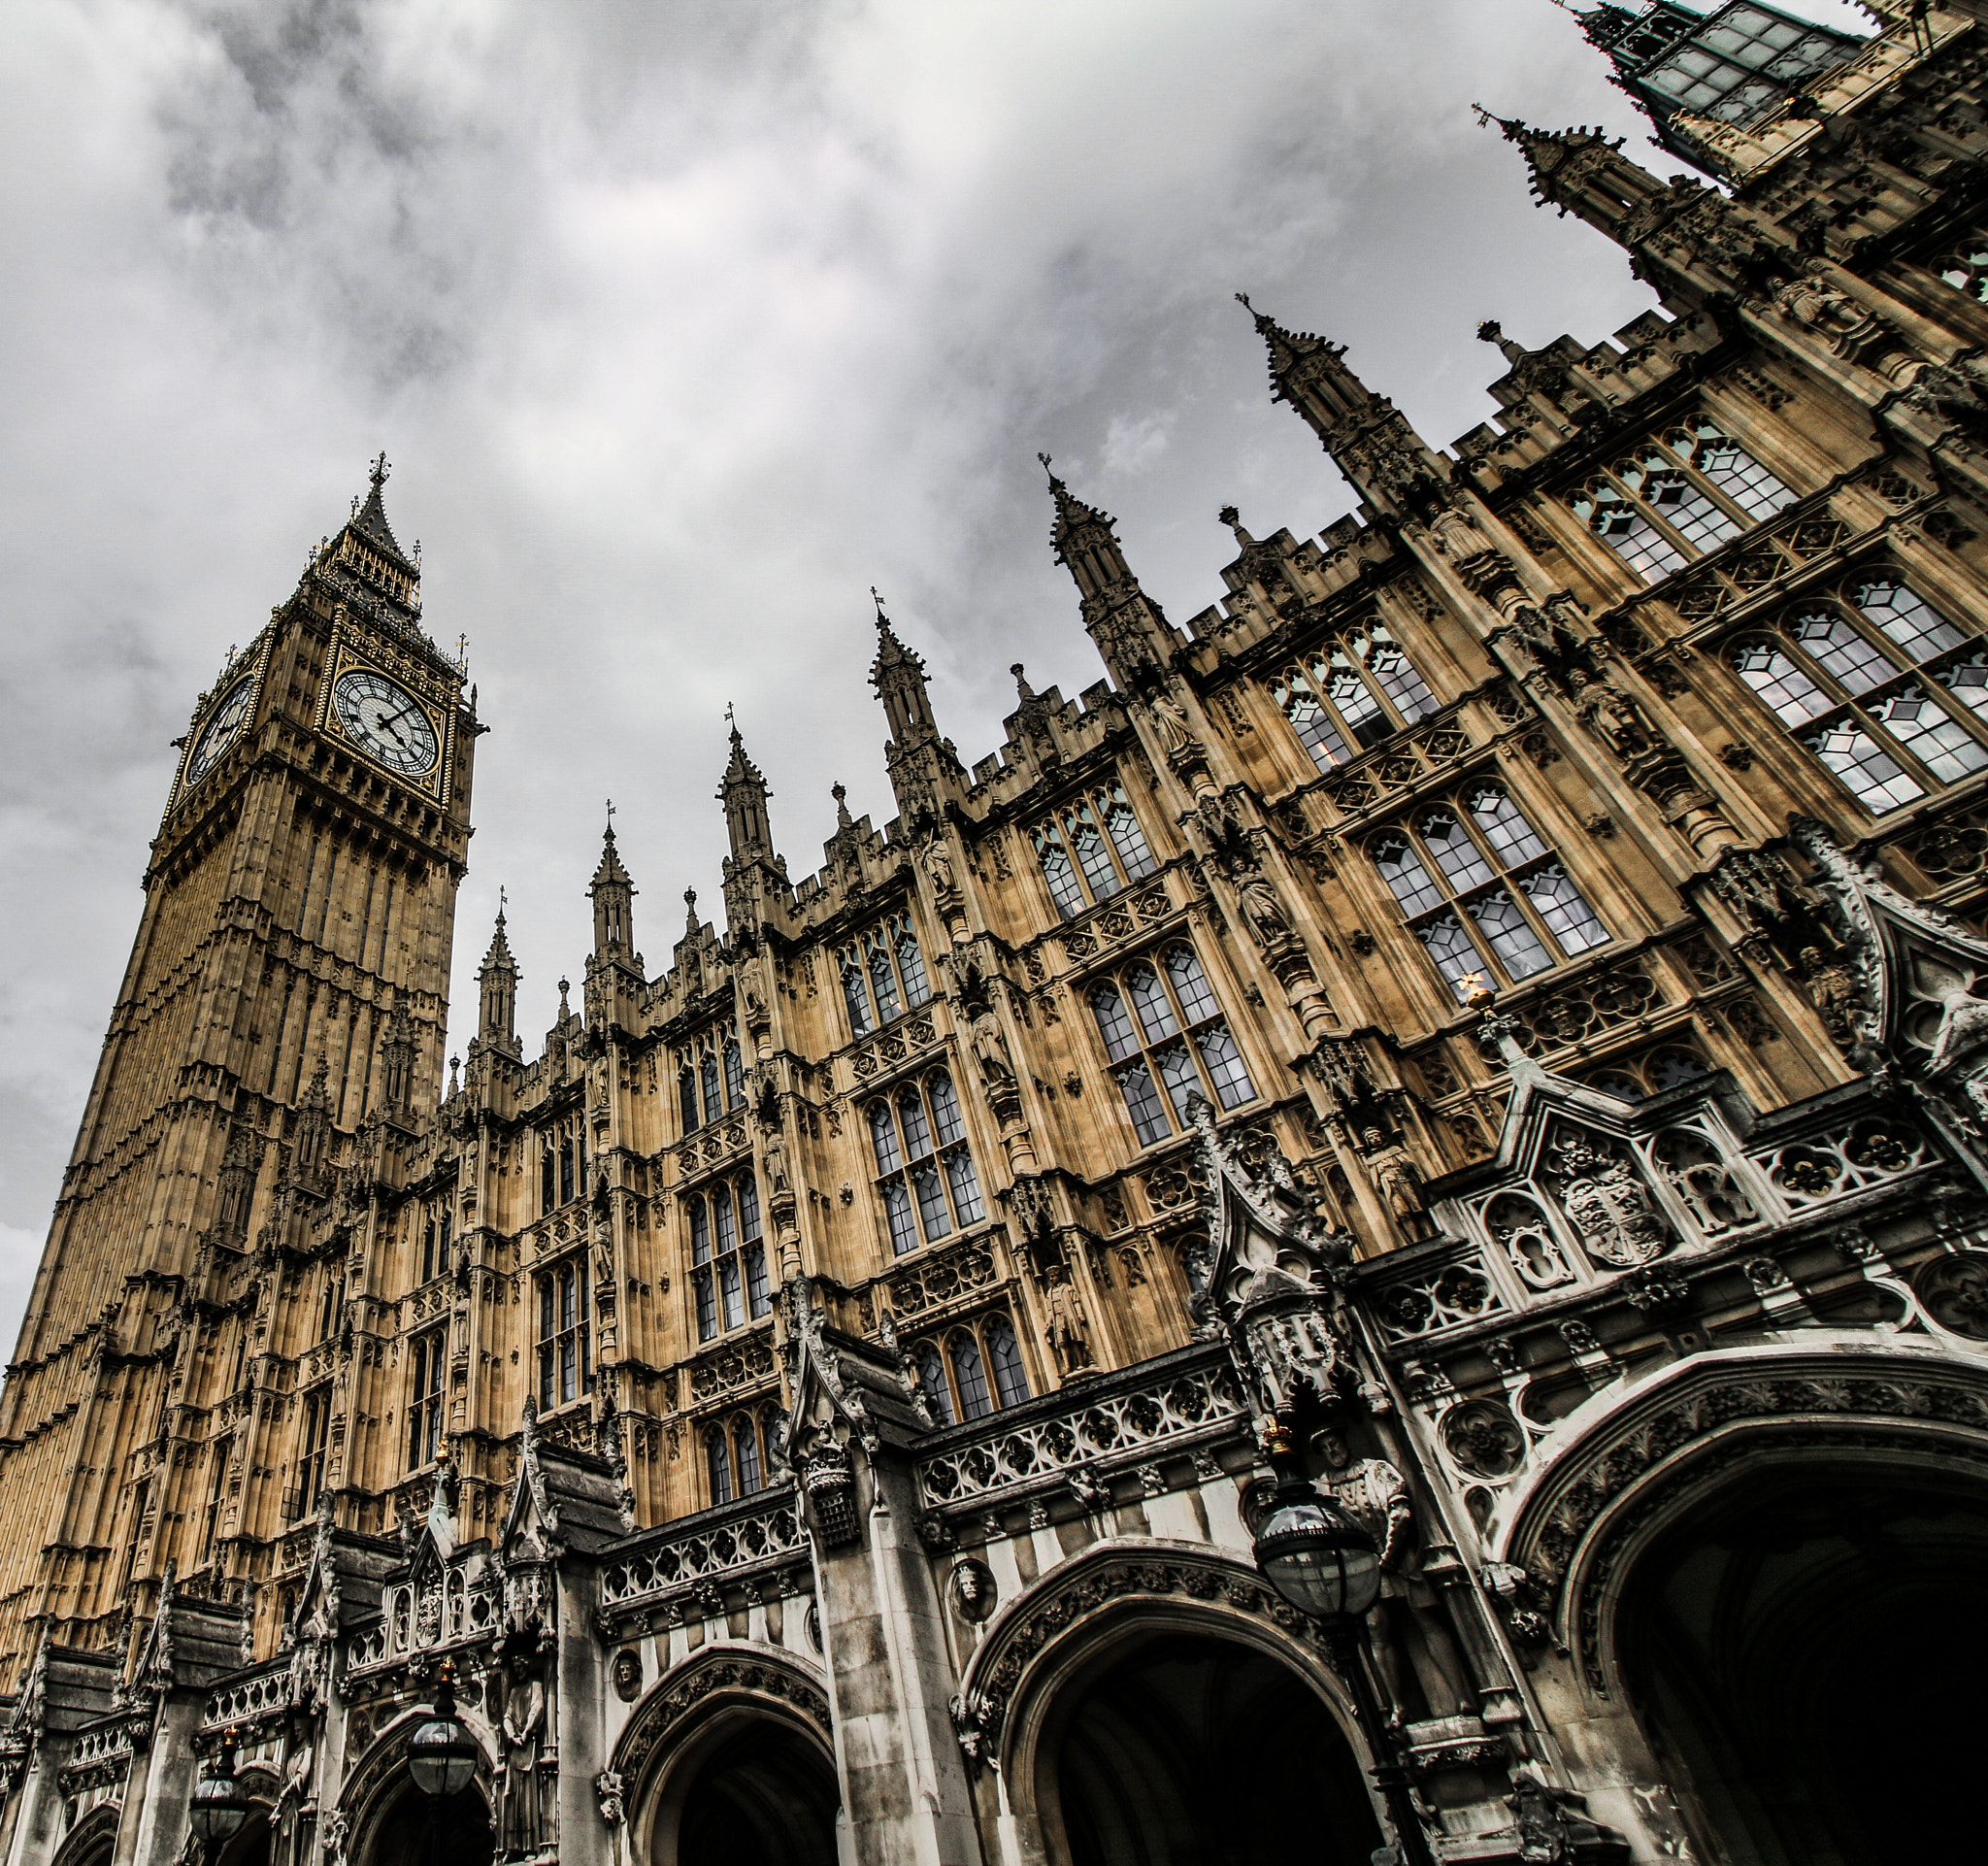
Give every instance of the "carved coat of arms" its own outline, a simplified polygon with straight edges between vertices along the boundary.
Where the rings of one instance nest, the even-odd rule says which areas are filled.
[[[1596,1261],[1616,1269],[1636,1268],[1661,1255],[1669,1245],[1668,1226],[1628,1161],[1610,1154],[1579,1136],[1562,1140],[1553,1150],[1550,1171],[1561,1181],[1561,1203],[1579,1234],[1584,1249]]]

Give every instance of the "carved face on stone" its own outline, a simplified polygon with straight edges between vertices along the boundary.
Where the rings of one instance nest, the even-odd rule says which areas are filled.
[[[631,1702],[640,1694],[642,1683],[642,1667],[638,1654],[631,1649],[624,1649],[617,1652],[613,1663],[613,1683],[618,1697],[625,1702]]]
[[[996,1584],[991,1571],[980,1561],[969,1559],[960,1562],[953,1570],[951,1580],[954,1602],[962,1616],[971,1621],[977,1622],[987,1617],[996,1603]]]

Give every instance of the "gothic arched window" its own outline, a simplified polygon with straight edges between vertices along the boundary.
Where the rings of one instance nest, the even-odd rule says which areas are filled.
[[[1006,1312],[997,1310],[947,1330],[944,1335],[914,1343],[910,1350],[920,1390],[937,1422],[943,1426],[971,1421],[1028,1399],[1030,1390],[1012,1325]]]
[[[706,1432],[707,1465],[712,1506],[749,1496],[767,1487],[772,1444],[767,1431],[767,1416],[743,1411],[712,1424]]]
[[[447,1351],[447,1328],[439,1328],[415,1338],[410,1348],[412,1381],[408,1408],[408,1469],[414,1470],[434,1462],[440,1453],[444,1374]]]
[[[1404,650],[1376,618],[1350,628],[1343,639],[1319,650],[1275,683],[1277,701],[1319,770],[1329,770],[1436,710],[1436,699]]]
[[[1805,749],[1839,778],[1868,811],[1878,816],[1988,765],[1988,647],[1941,616],[1891,572],[1853,577],[1828,599],[1806,601],[1784,614],[1774,633],[1744,637],[1728,648],[1729,663]]]
[[[1968,235],[1946,253],[1932,261],[1932,269],[1947,283],[1979,303],[1988,303],[1988,235],[1976,232]]]
[[[539,1276],[538,1404],[547,1411],[569,1403],[593,1389],[588,1270],[583,1257],[576,1257]]]
[[[679,1073],[679,1114],[682,1131],[687,1135],[697,1130],[700,1125],[697,1084],[693,1071],[686,1065]]]
[[[1458,1001],[1466,1001],[1474,988],[1521,981],[1610,937],[1570,876],[1503,785],[1487,783],[1378,834],[1368,843],[1368,854]]]
[[[1255,1087],[1196,953],[1184,942],[1168,948],[1158,964],[1143,957],[1094,987],[1089,996],[1093,1016],[1141,1146],[1148,1146],[1189,1126],[1186,1105],[1197,1091],[1225,1110],[1255,1099]]]
[[[1570,496],[1574,511],[1647,583],[1656,583],[1696,556],[1772,516],[1799,496],[1706,417],[1690,418],[1631,457],[1620,460]]]
[[[747,1173],[731,1182],[722,1182],[687,1200],[691,1249],[691,1279],[700,1340],[708,1340],[771,1313],[760,1202],[755,1180]]]
[[[838,964],[852,1035],[859,1037],[926,1003],[932,996],[921,953],[908,916],[899,914],[861,935],[857,941],[838,953]]]
[[[723,1061],[727,1106],[733,1110],[743,1106],[746,1098],[743,1059],[740,1045],[735,1039],[727,1039],[723,1049]]]
[[[901,1255],[985,1216],[955,1087],[947,1072],[941,1070],[873,1102],[866,1112],[893,1254]]]
[[[1068,918],[1154,872],[1156,864],[1137,815],[1120,785],[1115,785],[1071,802],[1034,831],[1034,842],[1043,873],[1061,916]]]

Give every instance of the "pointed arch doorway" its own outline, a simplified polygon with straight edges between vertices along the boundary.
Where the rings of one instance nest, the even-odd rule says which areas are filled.
[[[493,1837],[488,1806],[479,1788],[471,1787],[446,1800],[427,1796],[409,1783],[399,1789],[377,1818],[368,1866],[493,1866]]]
[[[1039,1765],[1045,1838],[1057,1866],[1365,1866],[1382,1841],[1357,1757],[1317,1691],[1290,1668],[1257,1648],[1203,1632],[1163,1631],[1114,1642],[1096,1664],[1067,1685],[1044,1728]]]

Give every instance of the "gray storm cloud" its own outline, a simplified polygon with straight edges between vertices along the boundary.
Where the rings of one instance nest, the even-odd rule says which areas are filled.
[[[1073,692],[1101,674],[1049,551],[1036,450],[1113,514],[1144,583],[1179,618],[1213,601],[1232,544],[1213,514],[1233,500],[1254,531],[1317,531],[1349,500],[1306,429],[1267,398],[1260,346],[1229,294],[1242,286],[1287,322],[1325,331],[1438,442],[1483,419],[1497,359],[1471,340],[1486,316],[1528,342],[1607,335],[1650,302],[1611,248],[1529,204],[1517,155],[1471,118],[1472,99],[1546,123],[1604,122],[1640,142],[1640,124],[1567,15],[1541,0],[990,0],[524,6],[471,0],[181,6],[157,0],[15,0],[0,23],[0,146],[6,150],[0,646],[10,715],[0,783],[0,1331],[10,1340],[139,912],[138,880],[194,696],[282,597],[384,447],[396,531],[426,542],[426,621],[439,641],[466,635],[482,714],[472,873],[461,895],[454,1001],[464,1006],[501,882],[525,980],[519,1023],[543,1028],[586,943],[585,887],[610,794],[652,965],[679,931],[685,884],[716,903],[725,703],[774,784],[774,826],[796,876],[816,864],[837,779],[879,822],[892,814],[868,667],[871,583],[931,666],[940,720],[970,762],[997,744],[1012,660]],[[1857,24],[1855,8],[1811,0],[1797,10]]]

